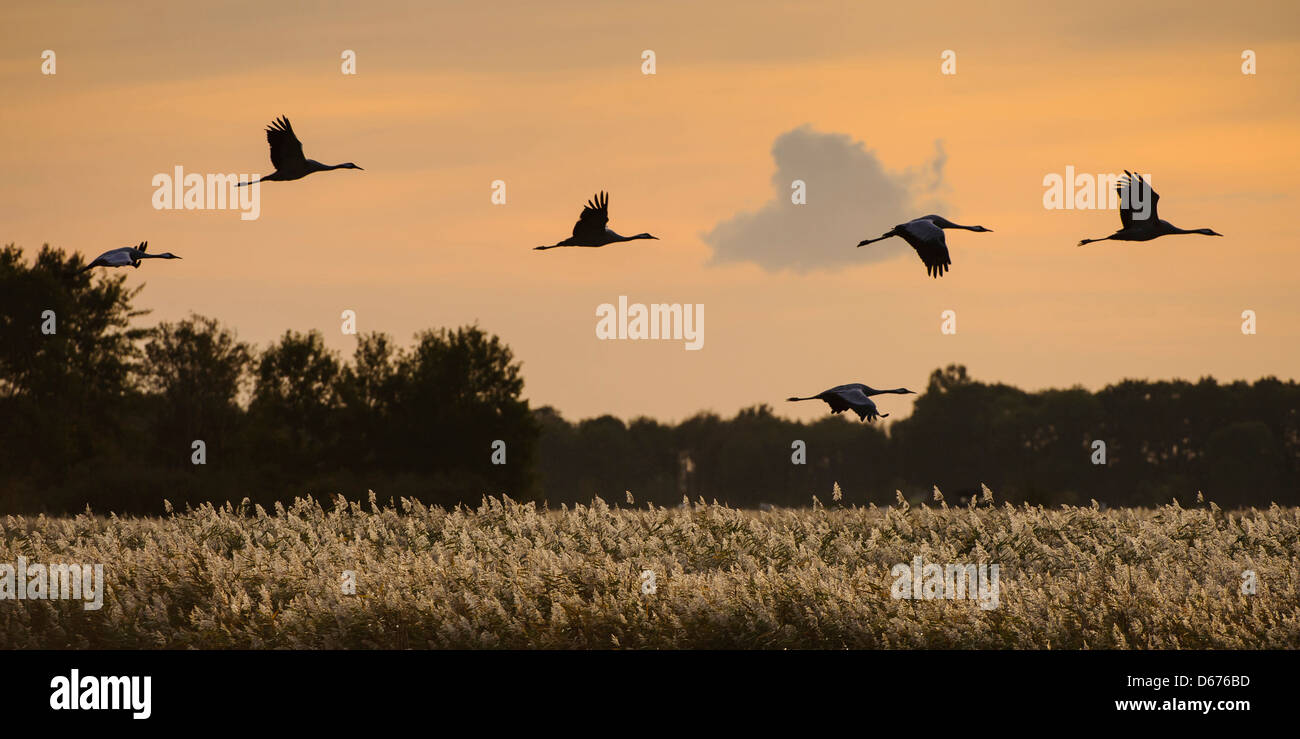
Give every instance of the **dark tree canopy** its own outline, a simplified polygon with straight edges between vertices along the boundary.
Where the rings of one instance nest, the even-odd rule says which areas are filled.
[[[535,494],[532,471],[538,426],[525,399],[520,367],[502,341],[476,327],[424,331],[410,349],[401,349],[385,334],[361,334],[349,362],[327,347],[321,333],[287,331],[272,345],[257,351],[213,318],[196,315],[143,329],[134,320],[146,314],[132,307],[139,290],[126,290],[124,274],[78,272],[82,260],[45,247],[30,263],[11,245],[0,252],[0,445],[0,513],[30,511],[78,511],[89,505],[99,511],[158,512],[165,497],[175,504],[243,499],[266,503],[306,494],[363,496],[372,489],[386,497],[411,496],[446,505],[502,492],[523,500]],[[499,440],[506,445],[506,465],[491,464],[492,443]],[[46,310],[53,312],[53,333],[42,333]],[[199,441],[204,464],[194,464]]]

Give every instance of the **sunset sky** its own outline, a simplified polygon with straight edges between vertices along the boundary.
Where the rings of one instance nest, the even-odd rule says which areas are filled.
[[[349,356],[356,340],[340,332],[342,310],[356,310],[360,331],[386,331],[406,346],[418,329],[476,323],[508,342],[523,365],[526,398],[576,419],[605,413],[679,420],[704,409],[726,414],[763,401],[796,419],[822,416],[825,406],[783,402],[846,382],[922,390],[935,367],[963,362],[975,378],[1035,389],[1080,384],[1093,390],[1125,378],[1295,378],[1300,364],[1296,166],[1300,159],[1300,6],[1293,1],[1225,3],[1142,2],[1044,3],[682,2],[140,3],[130,7],[92,2],[7,4],[0,16],[1,241],[34,251],[44,243],[93,256],[141,241],[185,258],[125,271],[150,324],[195,312],[217,318],[260,347],[289,330],[321,329],[330,346]],[[238,211],[154,210],[152,178],[158,173],[270,173],[265,125],[282,113],[290,118],[309,158],[364,167],[262,186],[260,219],[241,221]],[[1120,227],[1115,210],[1046,210],[1043,178],[1069,166],[1082,173],[1150,172],[1166,221],[1225,234],[1074,246]],[[630,302],[704,304],[704,349],[686,352],[681,341],[599,341],[595,335],[597,305]],[[855,250],[856,242],[931,211],[994,233],[947,232],[953,271],[937,281],[899,239]],[[610,192],[611,229],[660,237],[597,249],[531,250],[567,237],[584,203],[598,189]],[[885,396],[880,410],[906,416],[913,396]],[[790,182],[806,181],[808,205],[790,204]],[[939,333],[943,310],[957,312],[957,335]],[[340,73],[344,49],[357,52],[357,75]],[[957,74],[940,74],[944,49],[956,52]],[[506,182],[507,205],[491,204],[493,180]],[[1258,335],[1243,335],[1241,313],[1258,315]],[[57,74],[40,73],[46,49],[56,52]],[[641,74],[646,49],[656,53],[657,75]],[[1241,73],[1246,49],[1256,52],[1257,75]]]

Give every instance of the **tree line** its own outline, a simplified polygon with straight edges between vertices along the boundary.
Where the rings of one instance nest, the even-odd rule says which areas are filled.
[[[625,423],[611,415],[570,424],[550,409],[540,409],[539,477],[548,491],[555,485],[579,498],[619,499],[626,482],[637,501],[680,502],[683,495],[744,506],[811,505],[813,495],[828,506],[837,483],[846,503],[892,504],[900,491],[910,502],[930,501],[937,486],[949,503],[969,501],[987,484],[999,501],[1088,505],[1092,499],[1109,506],[1151,506],[1175,501],[1195,506],[1199,494],[1223,507],[1300,504],[1300,385],[1271,378],[1222,385],[1209,377],[1196,382],[1124,380],[1094,393],[1082,388],[1030,391],[972,380],[960,364],[934,370],[909,417],[883,428],[832,415],[809,424],[778,417],[766,403],[742,411],[730,419],[703,413],[672,427],[644,418]],[[803,464],[795,464],[800,445],[805,452]]]
[[[267,347],[253,347],[212,317],[198,316],[140,327],[139,288],[127,288],[123,274],[79,273],[82,258],[45,246],[29,261],[11,244],[0,251],[0,513],[72,512],[158,513],[165,498],[175,505],[247,499],[265,505],[303,495],[413,497],[435,504],[475,503],[487,494],[558,504],[625,498],[665,505],[699,497],[745,507],[810,505],[814,495],[828,503],[837,483],[847,503],[891,503],[899,491],[912,500],[926,499],[935,485],[953,502],[970,496],[986,483],[1003,500],[1052,504],[1100,501],[1112,506],[1194,501],[1200,491],[1223,507],[1300,502],[1300,385],[1271,378],[1235,383],[1127,380],[1093,393],[1081,388],[1032,392],[974,381],[959,364],[935,370],[912,415],[885,428],[830,416],[809,424],[778,417],[768,405],[753,406],[728,419],[704,412],[673,426],[642,417],[628,422],[609,416],[570,422],[552,407],[531,408],[523,393],[521,366],[505,343],[476,326],[428,329],[404,347],[382,332],[360,333],[350,357],[328,349],[320,333],[287,331]]]

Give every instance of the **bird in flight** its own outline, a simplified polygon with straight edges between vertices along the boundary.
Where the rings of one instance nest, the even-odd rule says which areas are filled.
[[[1157,207],[1159,196],[1151,187],[1148,181],[1140,175],[1125,170],[1125,174],[1115,186],[1119,197],[1119,205],[1122,228],[1109,236],[1096,239],[1082,239],[1077,246],[1105,240],[1148,241],[1165,235],[1178,234],[1199,234],[1217,236],[1223,236],[1209,228],[1184,230],[1158,218]]]
[[[926,267],[928,275],[938,278],[950,269],[951,261],[944,234],[942,229],[961,229],[979,232],[991,232],[991,230],[979,225],[971,226],[956,224],[940,216],[931,214],[899,225],[877,238],[863,240],[856,246],[860,247],[895,236],[903,238],[916,252]]]
[[[573,229],[572,237],[554,244],[534,247],[535,250],[543,250],[561,247],[600,247],[613,243],[630,241],[640,239],[658,239],[647,232],[630,236],[623,236],[607,228],[609,218],[607,193],[601,192],[588,201]]]
[[[141,242],[137,247],[124,247],[108,251],[100,255],[78,272],[85,272],[97,267],[124,267],[128,266],[139,268],[141,260],[151,258],[174,259],[182,258],[169,252],[157,254],[146,254],[147,242]]]
[[[266,130],[266,136],[270,149],[270,159],[276,171],[253,182],[239,182],[238,187],[265,181],[284,181],[300,179],[315,172],[339,169],[363,169],[351,162],[334,165],[327,165],[305,157],[302,144],[296,136],[288,119],[282,116],[271,123]]]
[[[834,387],[810,397],[791,397],[786,400],[793,402],[819,399],[825,401],[830,407],[832,412],[837,414],[850,409],[857,413],[860,420],[872,421],[878,418],[888,417],[888,413],[880,414],[875,404],[869,397],[884,394],[916,394],[905,388],[885,390],[877,390],[860,383],[853,383]]]

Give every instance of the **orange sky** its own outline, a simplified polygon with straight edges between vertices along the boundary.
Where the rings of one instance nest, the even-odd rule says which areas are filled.
[[[356,310],[360,330],[382,330],[407,343],[417,329],[475,322],[505,339],[523,363],[527,398],[576,418],[604,413],[678,420],[700,409],[727,413],[763,401],[798,419],[820,416],[825,407],[782,401],[848,381],[921,390],[934,367],[961,361],[975,378],[1036,388],[1082,384],[1093,389],[1125,377],[1295,377],[1300,366],[1300,252],[1290,214],[1300,211],[1294,186],[1300,116],[1300,7],[1293,3],[1096,2],[1063,9],[1039,2],[875,4],[836,2],[478,3],[139,3],[132,9],[91,2],[6,6],[0,26],[1,154],[1,239],[33,250],[46,242],[89,255],[142,240],[185,258],[129,271],[151,323],[196,312],[217,317],[260,345],[288,329],[321,329],[332,347],[349,354],[355,340],[339,331],[341,311]],[[862,222],[842,247],[863,259],[800,271],[718,258],[705,236],[720,224],[789,194],[788,183],[774,183],[773,142],[804,125],[815,135],[842,134],[899,178],[944,154],[941,183],[932,195],[952,220],[994,228],[994,234],[948,233],[953,272],[932,281],[911,251],[865,255],[852,244],[927,210],[884,217],[864,203]],[[180,165],[191,172],[270,172],[262,128],[282,112],[290,117],[309,157],[365,167],[263,186],[259,220],[241,221],[237,212],[154,211],[152,177]],[[1135,168],[1152,174],[1163,218],[1185,228],[1211,227],[1226,237],[1174,236],[1143,244],[1074,244],[1118,229],[1115,211],[1044,210],[1042,177],[1070,166],[1095,174]],[[705,304],[705,348],[686,352],[680,341],[598,341],[595,308],[622,295],[633,301]],[[598,188],[611,192],[611,227],[625,234],[649,231],[662,239],[600,249],[530,250],[566,237],[583,203]],[[808,212],[828,194],[810,168]],[[940,334],[940,312],[957,311],[958,334]],[[343,49],[356,50],[358,75],[339,73]],[[1259,335],[1242,335],[1240,313],[1257,312]],[[906,416],[910,400],[889,395],[881,409]],[[957,75],[939,74],[944,49],[957,53]],[[508,204],[491,205],[491,182],[506,181]],[[1258,74],[1241,74],[1242,50],[1257,52]],[[657,52],[657,75],[641,74],[643,49]],[[57,53],[57,75],[40,74],[44,49]]]

